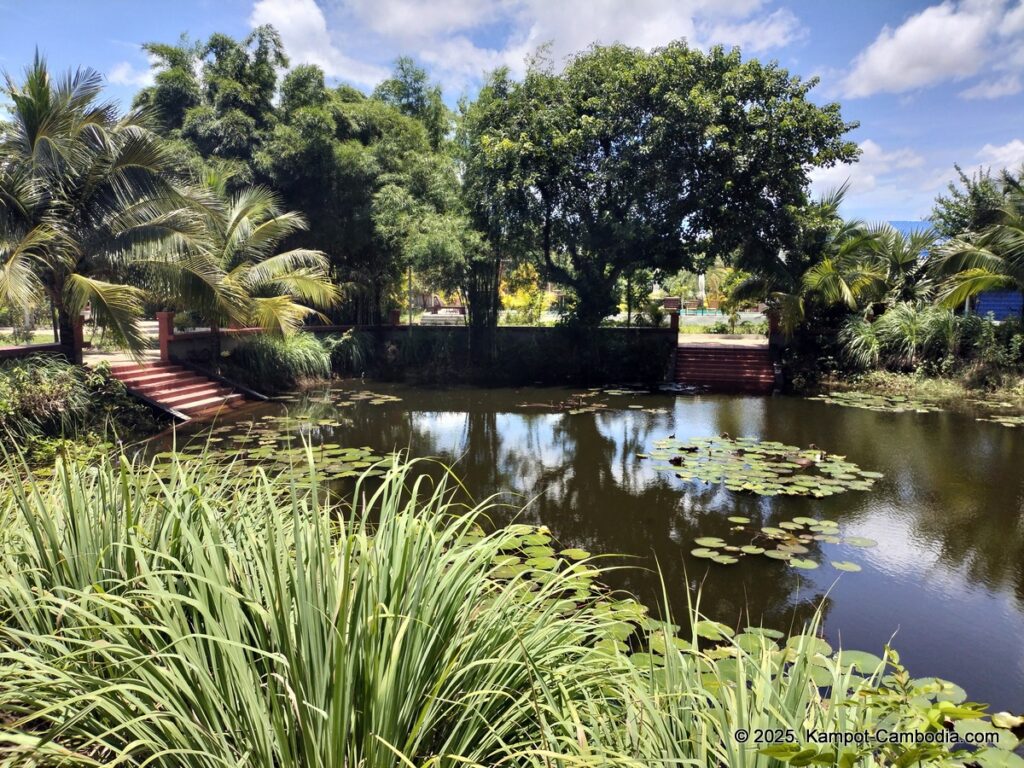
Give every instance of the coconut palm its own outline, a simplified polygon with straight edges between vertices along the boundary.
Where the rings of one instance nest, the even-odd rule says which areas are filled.
[[[201,235],[191,238],[169,237],[158,252],[168,254],[168,264],[187,258],[206,262],[223,274],[221,281],[215,285],[197,282],[190,286],[189,305],[213,323],[240,322],[285,335],[298,328],[308,316],[337,302],[340,293],[328,276],[329,258],[321,251],[299,248],[278,252],[279,243],[307,227],[305,218],[297,212],[283,210],[278,194],[264,187],[256,186],[230,191],[232,172],[222,165],[206,168],[190,196],[202,225]],[[234,300],[226,303],[224,296],[231,296]]]
[[[100,101],[101,75],[91,70],[78,70],[56,80],[51,78],[45,60],[37,55],[20,84],[7,76],[4,91],[10,102],[10,120],[0,125],[0,301],[23,307],[48,297],[57,311],[60,342],[71,345],[74,319],[89,304],[96,319],[108,327],[117,339],[136,350],[146,343],[136,324],[144,291],[135,282],[146,271],[140,268],[150,255],[144,244],[173,236],[188,240],[195,232],[195,215],[163,172],[166,158],[161,140],[148,129],[145,114],[136,111],[120,117],[114,105]],[[176,271],[190,273],[190,280],[215,286],[221,277],[200,260],[173,265]],[[156,263],[155,268],[167,270],[171,265]]]
[[[945,281],[939,295],[942,304],[954,308],[980,293],[991,290],[1010,289],[1024,292],[1024,186],[1020,180],[1007,173],[1003,175],[1004,201],[999,211],[998,221],[977,233],[967,233],[951,240],[940,248],[934,261],[934,273]]]
[[[785,336],[790,337],[805,318],[808,300],[816,300],[823,304],[843,304],[856,309],[859,296],[878,280],[878,270],[866,260],[878,237],[877,231],[866,228],[861,221],[844,221],[838,212],[846,190],[845,184],[808,206],[802,215],[799,240],[796,246],[766,258],[764,254],[756,261],[757,267],[748,278],[734,288],[732,298],[739,301],[759,300],[767,303],[769,316],[775,316]]]

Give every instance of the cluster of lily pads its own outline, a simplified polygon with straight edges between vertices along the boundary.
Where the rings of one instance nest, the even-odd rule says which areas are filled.
[[[815,542],[831,544],[845,543],[850,546],[868,548],[878,544],[870,538],[855,536],[841,536],[838,522],[801,516],[774,526],[755,527],[751,518],[740,516],[731,516],[727,519],[733,524],[732,531],[744,539],[747,543],[730,543],[719,537],[707,536],[695,539],[696,548],[691,551],[692,556],[708,560],[721,565],[733,565],[745,556],[760,556],[788,563],[791,567],[803,570],[818,569],[818,561],[809,558],[810,548]],[[838,571],[855,572],[862,570],[859,565],[850,561],[830,560],[830,564]]]
[[[809,399],[835,405],[858,408],[879,412],[894,413],[929,413],[943,410],[936,404],[920,398],[913,398],[902,395],[894,395],[849,391],[847,392],[836,392],[814,396]]]
[[[373,467],[383,459],[368,447],[354,447],[331,443],[309,446],[303,445],[281,445],[277,443],[258,442],[254,445],[239,442],[236,438],[244,438],[245,433],[227,438],[227,446],[215,448],[208,443],[218,440],[217,436],[201,437],[184,446],[152,455],[153,468],[159,473],[172,473],[179,462],[197,461],[237,469],[254,469],[258,467],[271,475],[287,477],[302,485],[309,484],[314,478],[321,485],[327,482],[354,478],[363,474],[382,475],[385,469]],[[312,454],[312,472],[307,458]]]
[[[274,398],[275,402],[294,403],[312,402],[322,404],[330,404],[336,407],[346,407],[351,406],[358,402],[364,402],[376,406],[402,401],[401,397],[394,395],[366,390],[353,390],[345,388],[334,388],[323,391],[310,400],[309,393],[295,393]]]
[[[600,583],[601,571],[590,564],[588,552],[579,548],[558,549],[548,528],[520,524],[509,526],[505,531],[500,553],[494,560],[491,578],[502,581],[519,580],[532,590],[553,579],[556,572],[569,577],[561,594],[551,598],[551,608],[569,613],[575,609],[580,600],[597,599],[595,611],[607,619],[594,643],[595,649],[602,652],[628,654],[632,661],[643,668],[662,666],[667,650],[699,651],[713,659],[723,659],[735,655],[734,646],[751,653],[758,653],[762,649],[781,652],[785,658],[794,656],[797,649],[811,649],[813,653],[828,657],[834,653],[826,641],[814,635],[796,635],[786,639],[783,633],[769,628],[747,627],[740,632],[721,622],[700,618],[692,623],[690,640],[680,636],[681,627],[652,618],[646,606],[631,597],[618,598]],[[841,651],[843,669],[853,668],[867,675],[884,663],[877,655],[853,651]],[[468,543],[484,536],[483,530],[476,526],[465,538]],[[835,522],[814,520],[814,525],[824,530],[836,528]],[[790,530],[765,528],[765,536],[769,538]],[[821,684],[827,686],[828,680],[823,674]],[[748,522],[747,518],[731,518]]]
[[[877,479],[884,477],[881,473],[860,469],[855,463],[812,446],[804,449],[774,441],[761,441],[751,437],[734,438],[724,435],[719,437],[709,437],[679,440],[672,437],[655,442],[656,450],[648,455],[641,454],[639,458],[650,458],[663,463],[656,464],[656,469],[674,471],[681,479],[723,484],[730,490],[768,496],[782,495],[824,497],[851,490],[870,490]]]
[[[978,417],[976,421],[995,423],[1005,427],[1014,428],[1024,426],[1024,415],[1013,415],[995,414],[997,415],[986,417]]]
[[[520,403],[521,408],[538,408],[563,411],[570,415],[593,413],[612,407],[622,407],[617,404],[597,399],[603,396],[618,397],[629,396],[629,397],[650,395],[649,391],[643,390],[612,388],[592,388],[582,392],[574,393],[564,400],[556,403],[528,402]],[[651,413],[666,413],[667,409],[647,406],[641,403],[628,403],[625,408]]]

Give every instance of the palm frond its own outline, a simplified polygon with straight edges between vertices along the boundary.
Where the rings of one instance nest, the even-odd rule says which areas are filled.
[[[148,343],[136,320],[141,316],[144,294],[140,289],[130,286],[106,282],[76,273],[68,276],[65,286],[65,305],[71,316],[76,316],[83,311],[87,304],[91,305],[93,316],[97,321],[111,330],[117,340],[124,344],[133,353],[141,352]]]

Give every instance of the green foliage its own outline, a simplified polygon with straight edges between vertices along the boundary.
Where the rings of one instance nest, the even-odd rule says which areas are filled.
[[[810,731],[851,734],[878,728],[924,734],[965,726],[995,734],[1000,747],[970,756],[983,762],[997,753],[1012,765],[1012,717],[998,727],[951,682],[912,679],[891,651],[884,657],[832,648],[817,635],[814,623],[792,637],[750,626],[740,633],[693,610],[685,637],[631,599],[609,594],[597,583],[603,572],[581,551],[556,552],[547,531],[520,526],[484,533],[488,506],[454,506],[451,478],[434,482],[401,464],[372,469],[354,487],[350,503],[337,500],[311,476],[305,484],[254,469],[213,470],[200,456],[160,473],[126,460],[89,467],[59,463],[55,482],[5,485],[0,492],[0,647],[2,653],[0,745],[14,761],[43,767],[112,764],[135,766],[219,766],[241,762],[278,766],[511,765],[633,766],[663,764],[768,768],[781,760],[800,766]],[[920,753],[914,745],[854,745],[854,754],[815,752],[816,763],[831,766],[954,765],[950,747]],[[781,734],[766,754],[735,734],[739,728]]]
[[[705,54],[680,42],[649,53],[621,46],[595,47],[574,57],[561,73],[534,61],[522,83],[494,82],[504,97],[497,116],[472,146],[484,185],[496,190],[485,197],[500,201],[512,223],[530,229],[547,276],[575,293],[574,316],[591,327],[615,310],[615,282],[638,266],[669,270],[705,266],[717,256],[727,256],[747,240],[759,240],[765,249],[777,250],[793,239],[790,209],[804,201],[808,169],[855,158],[856,147],[841,137],[853,126],[842,121],[837,104],[819,107],[805,97],[817,81],[802,82],[777,66],[741,60],[739,52],[716,48]]]
[[[331,367],[334,372],[344,375],[361,375],[366,373],[373,360],[376,343],[374,337],[370,334],[353,329],[349,329],[339,337],[328,337],[323,344],[330,356]]]
[[[263,393],[274,394],[292,389],[303,380],[329,377],[331,373],[331,355],[313,334],[299,332],[282,338],[261,333],[245,340],[232,350],[223,362],[228,375],[255,390]]]
[[[154,429],[157,423],[147,409],[129,397],[121,383],[111,377],[105,368],[87,369],[73,365],[56,356],[36,355],[0,364],[0,434],[13,440],[35,460],[51,451],[56,442],[65,439],[92,443],[111,435],[127,439]]]
[[[433,149],[439,150],[451,129],[452,116],[443,100],[441,87],[436,84],[429,84],[427,72],[417,65],[411,58],[403,56],[397,59],[392,77],[380,82],[374,90],[373,97],[396,107],[404,114],[422,122],[426,129]]]
[[[994,222],[978,231],[963,232],[939,248],[933,263],[933,270],[944,282],[939,296],[945,306],[956,308],[983,291],[1006,289],[1024,292],[1024,182],[1008,173],[1002,175],[1003,202],[994,215]]]
[[[190,217],[182,211],[182,200],[164,173],[169,156],[141,113],[119,114],[112,103],[101,101],[102,75],[91,70],[78,70],[62,78],[51,78],[46,62],[37,55],[20,82],[9,78],[3,94],[12,104],[0,138],[0,286],[0,302],[27,309],[52,301],[58,312],[61,342],[70,346],[74,319],[88,303],[95,318],[117,339],[135,350],[146,343],[135,322],[141,310],[140,274],[144,274],[149,253],[144,247],[158,235],[187,237],[192,230]],[[166,269],[187,274],[191,268],[187,262],[165,263]]]
[[[937,196],[930,219],[939,233],[946,237],[957,237],[967,232],[979,232],[997,222],[1000,208],[1004,201],[1004,190],[999,177],[993,178],[990,169],[982,169],[967,177],[959,165],[954,165],[959,180],[948,183],[948,194]]]
[[[932,374],[952,374],[974,363],[1004,371],[1019,370],[1024,364],[1021,352],[1024,347],[1024,338],[1019,320],[997,325],[990,320],[971,315],[959,315],[939,306],[917,306],[903,302],[892,307],[872,322],[860,316],[849,318],[841,328],[839,339],[844,358],[856,370],[868,370],[879,368],[896,371],[920,371]]]

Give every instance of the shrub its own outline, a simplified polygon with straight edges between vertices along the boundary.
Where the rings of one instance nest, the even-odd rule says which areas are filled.
[[[524,534],[543,541],[548,535],[521,525],[484,534],[485,505],[467,510],[451,503],[447,478],[434,483],[396,462],[382,478],[361,478],[346,505],[310,482],[298,484],[256,470],[220,476],[198,457],[164,474],[124,461],[83,468],[59,463],[56,482],[0,487],[0,709],[0,748],[15,765],[212,766],[358,766],[388,768],[401,765],[745,766],[763,768],[783,762],[845,766],[952,765],[949,746],[850,743],[817,747],[803,740],[807,730],[852,736],[884,725],[890,732],[936,732],[961,719],[1001,735],[1007,747],[1018,740],[981,719],[982,707],[961,702],[955,686],[934,679],[912,680],[895,655],[835,654],[810,628],[786,642],[777,632],[754,630],[735,638],[730,627],[692,615],[685,638],[671,624],[651,618],[636,601],[601,590],[593,561],[563,561],[540,571],[508,566],[508,553]],[[793,733],[770,757],[733,735],[737,728]]]
[[[88,369],[74,365],[60,357],[49,355],[36,355],[0,364],[0,435],[12,435],[18,440],[18,446],[36,459],[49,457],[62,440],[94,442],[111,434],[126,438],[155,430],[157,422],[150,410],[130,397],[121,383],[111,377],[107,366]]]
[[[350,329],[338,337],[332,337],[325,340],[324,345],[330,356],[331,367],[333,371],[340,374],[361,375],[366,372],[373,359],[376,341],[371,334]]]
[[[257,391],[271,394],[278,393],[294,388],[304,380],[330,377],[331,371],[331,356],[321,343],[310,333],[296,333],[282,337],[265,334],[259,334],[247,339],[232,350],[225,360],[226,372],[243,384]]]

